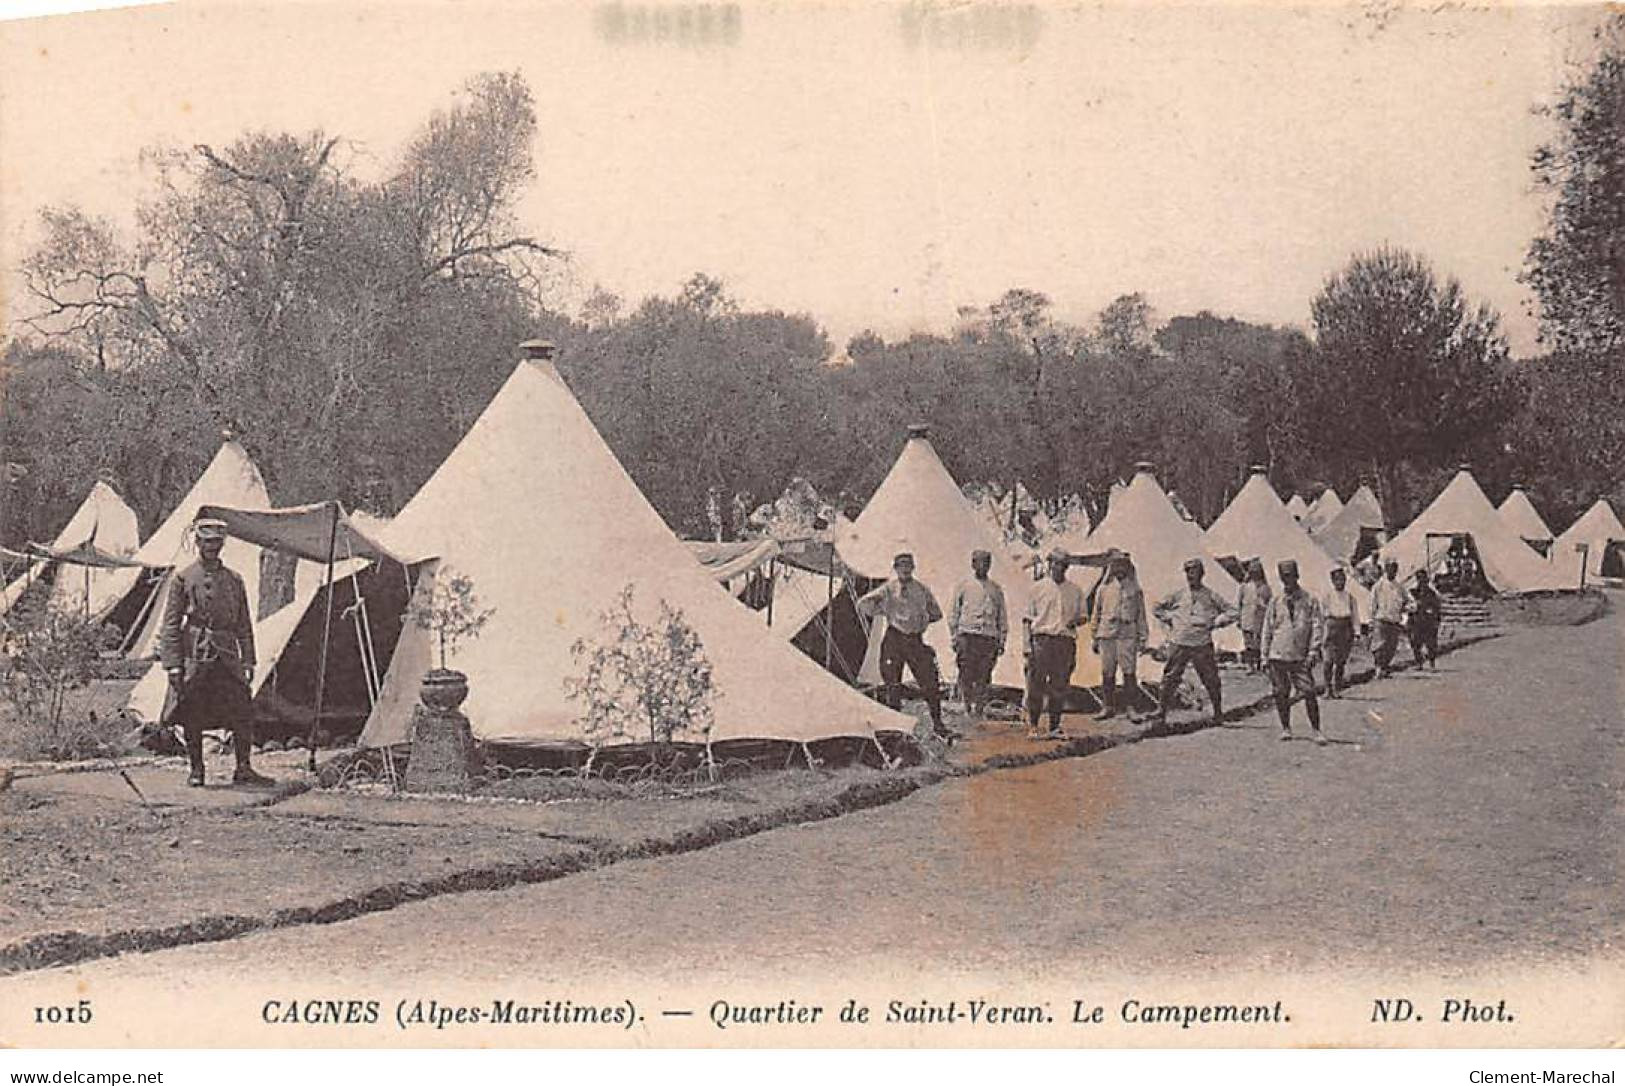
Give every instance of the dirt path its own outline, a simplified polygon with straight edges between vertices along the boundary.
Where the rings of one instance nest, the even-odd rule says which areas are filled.
[[[86,979],[233,976],[250,960],[274,975],[469,978],[624,975],[666,978],[705,963],[755,975],[867,976],[878,967],[940,971],[1286,969],[1424,964],[1444,971],[1493,965],[1558,966],[1618,950],[1625,931],[1625,895],[1620,889],[1625,740],[1621,671],[1625,618],[1618,613],[1588,627],[1524,630],[1452,655],[1436,674],[1406,673],[1327,706],[1332,746],[1278,742],[1270,719],[1026,769],[997,772],[923,791],[898,804],[672,858],[632,862],[544,886],[436,899],[359,920],[85,965],[70,972]]]

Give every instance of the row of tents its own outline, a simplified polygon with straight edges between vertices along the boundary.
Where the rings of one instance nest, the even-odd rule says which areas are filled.
[[[313,721],[375,747],[404,742],[421,680],[434,663],[430,633],[402,617],[448,571],[468,578],[491,619],[449,662],[471,678],[466,710],[480,739],[497,744],[580,744],[582,706],[569,697],[565,680],[581,668],[572,646],[604,635],[600,616],[629,585],[638,614],[651,617],[663,601],[679,609],[706,646],[716,692],[712,741],[771,740],[798,743],[912,730],[914,720],[882,706],[851,685],[876,683],[881,624],[865,625],[854,604],[857,594],[890,575],[895,553],[913,552],[918,576],[945,602],[976,549],[990,550],[1013,617],[1020,615],[1034,583],[1027,559],[953,480],[922,428],[913,428],[895,464],[860,515],[810,539],[695,545],[674,536],[615,457],[537,344],[440,467],[392,520],[345,512],[335,503],[272,511],[260,474],[239,445],[228,440],[193,488],[147,542],[135,544],[135,516],[102,482],[54,543],[10,555],[25,567],[5,588],[4,608],[47,579],[52,601],[114,623],[123,631],[122,652],[135,659],[151,656],[166,579],[188,560],[188,526],[201,514],[227,518],[232,535],[224,556],[257,600],[262,547],[296,557],[293,600],[257,621],[256,710],[296,731]],[[1210,588],[1234,596],[1239,561],[1295,559],[1308,586],[1326,585],[1331,569],[1383,521],[1375,498],[1364,488],[1346,503],[1317,500],[1319,531],[1312,535],[1258,469],[1207,532],[1183,514],[1146,464],[1116,489],[1098,526],[1072,516],[1047,544],[1073,553],[1093,589],[1110,548],[1132,553],[1148,599],[1154,602],[1183,585],[1182,563],[1192,555],[1206,559]],[[1497,511],[1465,469],[1409,527],[1379,547],[1408,573],[1440,562],[1449,542],[1468,538],[1493,590],[1512,593],[1573,588],[1577,578],[1559,567],[1569,535],[1599,558],[1625,540],[1625,529],[1603,501],[1553,544],[1547,559],[1525,543],[1518,505]],[[155,664],[134,688],[129,711],[151,721],[162,713],[166,684]],[[1020,690],[1025,684],[1019,635],[994,670],[994,684]],[[1072,682],[1081,693],[1099,687],[1100,665],[1082,636]],[[955,668],[944,623],[928,634],[950,682]],[[1240,651],[1239,633],[1221,630],[1220,650]],[[1160,678],[1154,658],[1146,660],[1141,680]]]
[[[1294,502],[1305,511],[1296,519],[1327,555],[1342,562],[1356,562],[1368,556],[1396,559],[1407,573],[1419,568],[1437,568],[1444,541],[1469,537],[1491,591],[1505,593],[1567,590],[1588,581],[1625,580],[1625,529],[1608,500],[1599,499],[1561,535],[1554,534],[1540,515],[1522,484],[1515,484],[1499,507],[1494,507],[1468,468],[1464,465],[1422,514],[1394,535],[1375,495],[1363,484],[1345,504],[1330,489],[1308,507],[1296,495],[1287,505],[1289,512]]]

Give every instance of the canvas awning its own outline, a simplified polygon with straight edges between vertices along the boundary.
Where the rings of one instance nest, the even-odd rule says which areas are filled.
[[[688,549],[712,577],[720,584],[754,571],[774,560],[779,554],[779,545],[771,539],[730,542],[687,541]]]
[[[784,540],[779,543],[780,550],[779,559],[783,563],[805,571],[831,577],[841,576],[845,569],[830,539],[815,537],[809,537],[804,539]]]
[[[89,541],[73,548],[57,549],[34,543],[24,544],[25,555],[20,556],[95,568],[153,568],[127,557],[116,555],[100,549]]]
[[[337,559],[351,558],[386,559],[404,563],[378,542],[371,527],[362,523],[359,515],[347,514],[336,500],[306,505],[272,509],[244,509],[205,504],[199,508],[198,518],[213,518],[225,522],[227,535],[283,553],[292,554],[309,561],[326,564],[330,553]]]

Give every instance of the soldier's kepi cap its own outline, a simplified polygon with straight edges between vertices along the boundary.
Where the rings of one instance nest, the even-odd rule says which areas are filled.
[[[1186,560],[1183,564],[1183,568],[1188,570],[1193,569],[1201,570],[1205,568],[1203,561],[1199,558],[1192,557]]]
[[[900,551],[894,554],[893,561],[894,566],[899,562],[906,559],[910,562],[914,562],[914,555],[909,551]]]
[[[983,558],[991,560],[992,556],[991,552],[985,549],[978,548],[972,551],[970,556],[972,560]]]
[[[227,525],[224,520],[213,518],[200,518],[194,522],[193,529],[197,539],[225,539],[227,534]]]
[[[1279,573],[1284,574],[1290,573],[1294,575],[1298,575],[1298,565],[1295,559],[1284,559],[1278,563],[1278,569]]]

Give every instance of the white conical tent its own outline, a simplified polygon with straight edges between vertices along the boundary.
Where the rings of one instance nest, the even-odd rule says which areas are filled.
[[[1018,567],[1000,538],[996,538],[983,516],[967,501],[926,436],[918,433],[908,439],[900,455],[860,515],[836,540],[837,551],[846,567],[861,576],[877,580],[891,577],[894,555],[905,550],[914,555],[916,578],[931,590],[945,612],[945,619],[928,627],[926,641],[937,653],[939,669],[947,682],[957,674],[946,617],[954,588],[971,575],[970,554],[984,548],[993,556],[990,576],[1004,588],[1011,627],[1007,650],[996,663],[993,680],[996,686],[1024,687],[1019,620],[1029,598],[1030,575]],[[878,683],[878,647],[884,624],[877,621],[870,637],[870,650],[859,678],[868,683]]]
[[[1295,493],[1285,504],[1288,513],[1296,520],[1301,520],[1308,514],[1308,506],[1301,496]]]
[[[1276,494],[1262,469],[1255,469],[1249,480],[1205,534],[1208,551],[1216,555],[1233,556],[1240,560],[1261,559],[1269,581],[1279,583],[1278,563],[1288,559],[1297,561],[1301,585],[1313,594],[1320,595],[1330,588],[1330,571],[1338,565],[1290,515]]]
[[[482,607],[495,609],[478,636],[457,646],[446,663],[468,675],[471,692],[464,709],[481,739],[523,742],[582,741],[583,704],[566,697],[565,681],[585,670],[570,649],[578,639],[598,640],[607,636],[599,615],[613,607],[624,586],[633,586],[635,614],[644,622],[658,617],[661,600],[679,609],[702,640],[716,689],[712,740],[755,738],[803,741],[913,729],[914,719],[888,710],[837,680],[786,642],[765,634],[762,623],[709,577],[641,494],[549,362],[522,362],[454,450],[381,535],[384,546],[409,560],[440,559],[418,582],[422,593],[438,574],[467,576]],[[437,662],[427,632],[408,622],[360,742],[375,747],[404,741],[422,677]]]
[[[244,508],[262,508],[270,506],[268,491],[256,466],[237,442],[227,439],[183,499],[133,557],[145,566],[176,568],[190,564],[196,557],[191,528],[201,506],[208,504]],[[221,553],[222,562],[243,578],[250,610],[258,612],[261,547],[228,537]],[[136,659],[156,654],[169,574],[158,586],[138,628],[127,641],[126,655]],[[120,598],[134,586],[139,571],[131,571]]]
[[[1151,645],[1162,644],[1164,629],[1149,613],[1157,603],[1185,586],[1183,563],[1192,556],[1205,560],[1205,585],[1233,603],[1239,586],[1218,562],[1197,525],[1180,517],[1150,471],[1142,468],[1124,491],[1115,497],[1105,518],[1089,538],[1089,548],[1095,552],[1115,548],[1130,553],[1146,598]],[[1219,629],[1214,642],[1223,651],[1239,652],[1243,646],[1239,631],[1233,625]]]
[[[1385,529],[1385,519],[1379,502],[1369,486],[1361,485],[1336,516],[1324,525],[1310,533],[1315,542],[1334,559],[1349,561],[1359,544],[1363,529]]]
[[[1554,534],[1545,523],[1532,503],[1524,487],[1516,484],[1498,510],[1499,514],[1516,535],[1527,541],[1548,542],[1554,538]]]
[[[1334,489],[1328,488],[1309,506],[1302,519],[1307,530],[1313,533],[1331,522],[1343,508],[1343,503]]]
[[[1607,499],[1599,499],[1589,510],[1574,522],[1555,542],[1551,550],[1551,564],[1567,585],[1579,585],[1579,560],[1576,549],[1578,544],[1587,544],[1586,571],[1588,578],[1600,577],[1605,549],[1610,541],[1625,541],[1625,527]]]
[[[1428,537],[1466,533],[1472,537],[1488,583],[1500,594],[1572,588],[1575,580],[1563,576],[1510,529],[1465,467],[1403,532],[1382,547],[1382,561],[1397,560],[1401,578],[1407,578],[1430,563],[1437,567],[1449,546],[1437,538],[1430,543]]]
[[[112,487],[99,479],[49,548],[54,551],[69,551],[88,546],[109,556],[130,557],[139,547],[139,530],[136,515]],[[139,572],[135,570],[83,567],[60,564],[50,595],[53,608],[98,616],[121,596]],[[0,590],[0,615],[5,614],[51,563],[44,558],[33,562],[23,574]]]

